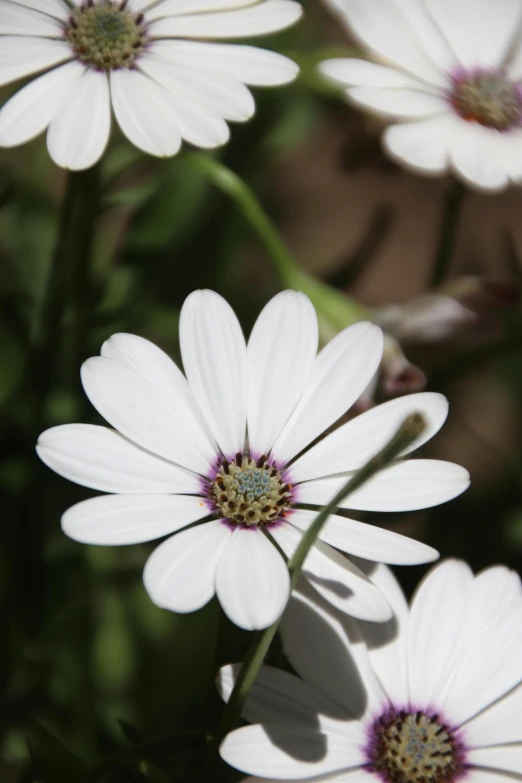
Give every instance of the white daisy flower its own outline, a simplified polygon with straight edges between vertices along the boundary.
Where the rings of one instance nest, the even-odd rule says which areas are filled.
[[[215,43],[211,40],[246,38],[271,33],[288,27],[301,17],[302,6],[292,0],[0,0],[0,86],[21,78],[44,72],[16,93],[0,111],[0,146],[12,147],[26,142],[48,129],[47,144],[51,157],[61,167],[82,170],[95,164],[107,146],[111,124],[111,108],[122,131],[136,147],[154,156],[171,156],[177,153],[183,139],[200,148],[215,148],[229,139],[228,121],[244,122],[254,115],[254,99],[246,85],[276,86],[288,83],[297,76],[298,67],[286,57],[256,47]]]
[[[317,512],[299,507],[304,503],[317,508],[329,502],[350,475],[386,444],[407,414],[419,410],[428,420],[427,430],[410,448],[419,447],[440,428],[447,414],[447,400],[439,394],[418,394],[382,405],[342,426],[308,450],[304,451],[357,400],[377,369],[383,348],[380,328],[365,322],[346,328],[316,356],[318,340],[317,318],[310,300],[301,293],[285,291],[273,298],[261,313],[246,344],[238,320],[225,300],[212,291],[195,291],[185,301],[180,318],[181,351],[186,377],[164,352],[145,339],[127,334],[115,334],[102,347],[101,356],[87,360],[82,368],[82,383],[91,402],[114,429],[82,424],[63,425],[43,432],[37,445],[38,454],[48,466],[72,481],[111,494],[90,499],[70,508],[61,519],[64,532],[74,539],[86,543],[112,545],[146,542],[176,532],[155,550],[145,566],[144,585],[155,603],[176,612],[191,612],[205,605],[216,593],[228,617],[242,628],[257,629],[268,626],[281,615],[290,593],[287,565],[271,538],[290,556]],[[398,564],[423,563],[437,558],[436,550],[396,533],[334,514],[323,529],[322,538],[307,558],[304,569],[318,592],[355,616],[385,621],[391,614],[390,605],[364,573],[332,547],[363,557]],[[425,508],[451,499],[468,487],[468,472],[456,465],[439,460],[398,460],[349,497],[351,509],[395,511]]]
[[[357,623],[300,593],[293,595],[282,625],[283,642],[290,661],[302,679],[269,666],[262,669],[246,704],[245,718],[259,723],[228,734],[220,749],[226,762],[263,780],[305,780],[356,783],[509,783],[522,777],[522,589],[518,575],[504,567],[493,567],[475,576],[463,561],[447,560],[430,571],[409,607],[396,581],[387,567],[379,565],[373,578],[393,604],[395,616],[388,624]],[[221,688],[228,699],[237,670],[228,666],[221,672]]]
[[[323,62],[320,67],[323,74],[345,87],[349,100],[382,116],[393,123],[384,133],[384,147],[393,159],[415,171],[436,175],[449,169],[470,185],[490,191],[499,191],[514,183],[522,183],[522,4],[516,0],[361,0],[324,0],[379,63],[356,59],[334,59]]]

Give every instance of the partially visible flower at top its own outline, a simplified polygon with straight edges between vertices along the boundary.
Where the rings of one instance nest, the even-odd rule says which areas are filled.
[[[501,566],[488,569],[475,576],[463,561],[448,560],[433,568],[418,588],[410,609],[390,570],[380,564],[371,577],[391,600],[395,618],[387,624],[378,625],[353,621],[304,593],[295,593],[282,620],[283,647],[292,665],[302,679],[272,667],[262,668],[247,701],[244,717],[257,724],[231,732],[221,746],[221,755],[231,765],[265,780],[348,783],[509,783],[522,778],[522,590],[519,575]],[[220,674],[222,694],[228,699],[238,668],[226,667]]]
[[[292,555],[317,512],[300,506],[320,507],[328,503],[353,473],[386,444],[409,413],[420,412],[428,425],[408,451],[418,448],[438,431],[447,416],[447,401],[441,394],[425,393],[394,400],[359,416],[308,448],[350,408],[364,390],[381,362],[382,330],[369,323],[358,323],[340,332],[317,356],[318,328],[315,311],[307,296],[288,290],[274,297],[259,315],[247,345],[234,312],[222,297],[212,291],[196,291],[185,300],[180,317],[180,344],[186,377],[163,351],[145,339],[127,334],[115,334],[102,347],[101,356],[87,360],[82,367],[82,384],[92,404],[115,429],[81,424],[62,425],[46,431],[39,438],[37,449],[42,460],[61,475],[86,486],[113,494],[86,500],[69,509],[62,518],[62,528],[72,538],[86,543],[113,545],[144,542],[175,533],[152,553],[145,568],[144,583],[154,603],[176,612],[191,612],[205,605],[216,593],[230,620],[247,629],[265,628],[279,617],[287,602],[290,584],[287,566],[272,538],[287,556]],[[307,558],[304,571],[316,590],[344,611],[376,621],[387,620],[392,612],[384,596],[358,567],[332,547],[367,559],[405,565],[433,561],[439,554],[430,547],[399,534],[334,514]],[[355,510],[402,511],[432,507],[453,498],[469,486],[468,472],[455,464],[436,460],[398,459],[350,496],[342,505]]]
[[[417,172],[438,175],[450,169],[468,184],[489,191],[500,191],[512,183],[522,184],[522,4],[516,0],[373,0],[324,0],[375,59],[377,64],[359,59],[336,59],[324,61],[319,67],[324,75],[346,87],[346,95],[350,101],[382,116],[393,123],[384,133],[384,147],[393,159]]]
[[[235,39],[260,36],[284,29],[300,18],[302,11],[300,3],[289,0],[85,0],[0,0],[0,85],[45,71],[15,94],[0,111],[0,147],[12,147],[26,142],[48,129],[47,144],[51,157],[61,167],[78,170],[90,167],[102,156],[110,136],[111,108],[122,131],[135,146],[149,154],[162,157],[176,155],[183,139],[200,148],[214,148],[227,142],[229,135],[228,121],[244,122],[255,112],[254,98],[246,85],[273,86],[286,84],[296,78],[298,67],[282,55],[256,47],[214,43],[213,39]]]

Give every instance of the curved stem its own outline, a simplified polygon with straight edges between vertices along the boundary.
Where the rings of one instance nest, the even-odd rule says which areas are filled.
[[[426,423],[421,414],[412,414],[406,418],[396,433],[384,448],[351,477],[330,502],[318,514],[302,538],[288,564],[291,578],[291,591],[295,588],[299,580],[304,562],[330,515],[336,511],[345,498],[357,490],[378,472],[388,465],[424,431]],[[274,624],[265,630],[256,632],[235,683],[214,738],[213,753],[217,756],[219,744],[226,734],[234,728],[241,714],[251,689],[279,626],[281,617]],[[210,759],[211,766],[217,762],[217,758]],[[211,774],[204,780],[214,780]]]
[[[431,288],[437,287],[446,276],[454,251],[463,203],[466,192],[465,186],[459,180],[453,180],[448,186],[445,194],[440,229],[432,273]]]

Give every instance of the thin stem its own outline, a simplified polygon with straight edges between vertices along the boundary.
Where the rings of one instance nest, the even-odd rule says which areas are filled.
[[[433,267],[431,283],[432,288],[437,287],[445,278],[453,256],[464,198],[466,191],[465,187],[459,180],[454,180],[449,184],[445,193],[442,218],[435,257]]]
[[[196,168],[208,178],[210,182],[233,201],[264,247],[282,284],[302,291],[309,296],[319,313],[323,313],[331,325],[340,330],[357,321],[371,319],[372,312],[332,287],[313,278],[301,269],[298,262],[284,242],[250,187],[235,173],[214,159],[195,153],[190,153],[186,156]]]
[[[345,498],[357,490],[373,476],[388,465],[424,431],[426,423],[421,414],[412,414],[406,418],[396,433],[384,448],[351,477],[330,502],[318,514],[302,538],[288,565],[291,577],[291,590],[295,588],[299,580],[303,565],[320,532],[330,515],[336,511]],[[237,678],[215,735],[214,752],[217,754],[219,744],[226,734],[234,728],[241,714],[251,689],[279,626],[280,618],[273,625],[263,631],[256,632]]]

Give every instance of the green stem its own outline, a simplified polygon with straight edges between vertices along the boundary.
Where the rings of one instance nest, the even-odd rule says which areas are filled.
[[[338,331],[355,322],[372,318],[372,312],[335,289],[313,278],[300,268],[299,264],[280,236],[272,222],[262,207],[251,188],[235,173],[211,157],[189,152],[187,156],[193,166],[208,178],[211,183],[233,201],[264,247],[283,286],[294,288],[302,291],[309,296],[318,312]]]
[[[426,426],[424,418],[419,414],[412,414],[406,418],[396,433],[382,450],[372,458],[358,471],[352,476],[335,496],[318,514],[302,538],[288,565],[291,577],[291,590],[295,588],[299,580],[304,562],[330,515],[336,511],[345,498],[357,490],[378,472],[387,466],[423,432]],[[226,734],[234,728],[242,712],[251,689],[279,626],[281,617],[271,626],[265,630],[256,632],[237,678],[215,735],[214,750],[216,754],[219,744]],[[211,776],[205,779],[215,779]]]
[[[445,279],[454,251],[461,212],[466,192],[465,186],[459,180],[453,180],[448,186],[444,198],[443,211],[437,247],[433,267],[431,283],[432,288],[437,287]]]

